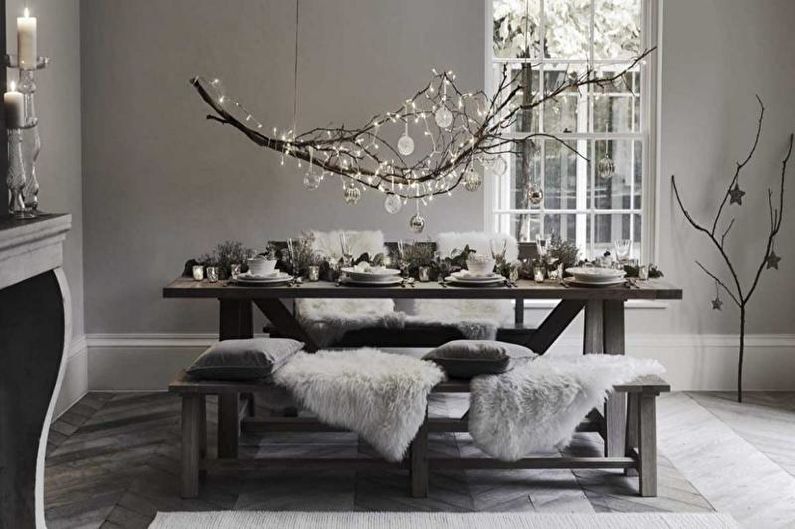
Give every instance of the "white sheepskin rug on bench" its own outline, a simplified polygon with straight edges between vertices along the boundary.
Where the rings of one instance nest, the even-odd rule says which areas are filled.
[[[274,373],[274,382],[287,388],[305,408],[317,415],[318,419],[327,424],[355,431],[374,447],[388,461],[396,462],[401,461],[425,418],[428,396],[434,386],[444,379],[443,371],[433,363],[402,355],[390,354],[373,349],[365,348],[345,351],[320,351],[314,354],[300,353],[287,364]]]
[[[625,384],[643,375],[661,375],[665,370],[657,361],[610,355],[585,355],[578,357],[539,357],[518,363],[512,370],[500,375],[475,377],[472,381],[468,429],[475,443],[482,450],[493,457],[508,461],[515,461],[529,454],[567,445],[581,420],[593,409],[602,405],[614,385]]]

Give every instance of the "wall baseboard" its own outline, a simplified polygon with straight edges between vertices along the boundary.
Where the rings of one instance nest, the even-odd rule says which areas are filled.
[[[82,336],[73,337],[68,351],[64,359],[66,366],[60,392],[57,400],[54,415],[54,419],[58,418],[82,398],[88,392],[88,344],[86,336]]]
[[[91,334],[86,337],[88,352],[88,389],[100,391],[164,390],[175,373],[190,364],[197,355],[218,339],[215,333],[179,333],[175,334]],[[738,339],[737,335],[644,334],[627,336],[627,351],[629,355],[656,359],[666,366],[668,379],[675,390],[734,390],[736,381],[737,347]],[[795,334],[758,334],[746,336],[745,390],[795,390],[795,380],[791,375],[795,370]],[[550,354],[579,354],[582,349],[582,336],[565,334],[551,347]]]

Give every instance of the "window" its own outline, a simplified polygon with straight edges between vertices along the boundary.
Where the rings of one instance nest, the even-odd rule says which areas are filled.
[[[608,86],[580,87],[521,115],[510,134],[519,139],[534,133],[550,133],[565,141],[565,146],[553,139],[535,138],[525,143],[520,154],[506,155],[507,171],[490,180],[487,196],[487,223],[492,230],[513,234],[519,241],[534,241],[538,232],[577,242],[583,256],[590,258],[612,248],[614,240],[632,239],[632,258],[651,259],[653,212],[652,170],[655,85],[652,81],[656,62],[651,57]],[[543,90],[550,90],[571,74],[594,68],[601,77],[625,70],[639,53],[651,46],[653,0],[490,0],[492,31],[489,84],[497,83],[505,67],[530,89],[516,96],[530,100]],[[537,190],[544,194],[539,203]]]

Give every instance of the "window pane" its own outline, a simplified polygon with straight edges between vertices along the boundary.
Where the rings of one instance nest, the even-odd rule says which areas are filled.
[[[577,214],[546,214],[542,216],[543,233],[552,236],[556,236],[564,240],[576,241],[577,221]]]
[[[635,159],[641,157],[641,142],[629,140],[594,140],[595,150],[594,205],[595,209],[631,209],[631,200],[633,192],[635,165]]]
[[[493,44],[494,56],[500,58],[523,58],[540,56],[540,0],[494,0],[492,7],[493,23]]]
[[[594,58],[601,59],[626,58],[639,54],[641,49],[640,29],[641,25],[641,9],[640,0],[595,0],[594,9]]]
[[[633,208],[638,210],[642,209],[643,177],[643,166],[642,145],[642,141],[635,141],[634,172]]]
[[[517,145],[520,153],[511,157],[510,202],[509,209],[532,209],[539,208],[540,204],[533,205],[528,198],[528,193],[530,185],[540,186],[542,182],[540,146],[538,142],[529,140]]]
[[[550,58],[577,59],[589,59],[590,38],[591,0],[554,0],[545,2],[544,8],[545,24],[545,56]]]
[[[540,70],[529,63],[496,63],[493,69],[493,81],[494,85],[493,92],[496,92],[505,71],[513,88],[521,86],[522,87],[515,95],[511,104],[515,106],[529,105],[537,95],[540,84]],[[539,128],[539,107],[519,110],[516,115],[516,122],[505,131],[510,132],[537,132]],[[530,86],[530,90],[526,90],[526,86]]]
[[[544,105],[544,131],[552,133],[569,132],[588,132],[588,115],[586,103],[587,87],[578,88],[568,88],[553,99],[548,101]],[[565,64],[549,64],[544,66],[544,86],[545,94],[555,93],[562,86],[585,73],[584,67]]]
[[[635,71],[626,73],[613,82],[599,86],[592,86],[593,114],[593,132],[638,132],[640,127],[640,95],[639,72]],[[611,77],[616,75],[629,65],[617,65],[609,68],[600,68],[597,73],[600,77]]]
[[[570,141],[564,144],[553,140],[549,140],[544,143],[545,152],[544,185],[544,206],[548,209],[577,209],[577,193],[578,187],[584,194],[587,190],[588,168],[588,161],[577,154],[578,146],[587,142]],[[587,156],[583,145],[579,147],[582,156]]]
[[[642,228],[642,218],[640,214],[633,214],[633,235],[632,240],[633,242],[632,246],[631,257],[639,258],[641,254]]]
[[[615,254],[613,243],[620,239],[631,239],[631,214],[596,214],[594,217],[594,232],[593,247],[595,251],[595,255],[602,255],[605,251],[609,251],[613,254]],[[634,257],[634,253],[629,256]]]

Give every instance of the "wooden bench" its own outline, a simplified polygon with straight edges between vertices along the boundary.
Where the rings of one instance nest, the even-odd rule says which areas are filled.
[[[641,496],[657,496],[656,398],[662,393],[670,391],[670,386],[658,376],[643,377],[629,384],[615,386],[614,391],[628,395],[626,438],[626,454],[622,457],[527,457],[510,463],[490,458],[453,458],[428,456],[428,434],[434,433],[467,431],[467,414],[460,418],[426,418],[411,445],[408,457],[398,464],[372,458],[266,458],[238,459],[239,431],[256,432],[337,432],[341,430],[308,417],[254,417],[253,400],[247,396],[268,389],[267,383],[206,381],[193,380],[182,370],[169,386],[169,391],[179,394],[182,399],[182,453],[181,494],[188,499],[198,495],[201,475],[208,471],[253,471],[265,469],[285,469],[309,466],[320,469],[339,468],[362,470],[383,469],[405,469],[409,472],[411,496],[427,497],[429,470],[434,469],[624,469],[627,475],[639,475],[639,492]],[[209,458],[207,452],[206,395],[217,395],[219,400],[218,427],[218,458]],[[606,413],[594,410],[580,427],[579,431],[597,431],[605,438]],[[452,380],[441,383],[434,388],[433,393],[469,393],[469,381]]]

